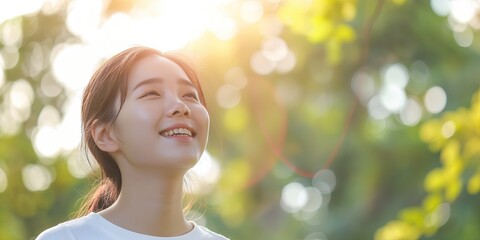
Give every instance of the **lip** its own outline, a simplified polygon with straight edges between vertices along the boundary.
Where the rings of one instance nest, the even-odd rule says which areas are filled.
[[[197,134],[195,130],[190,124],[178,123],[169,126],[158,132],[158,134],[162,136],[161,133],[175,129],[180,128],[184,128],[189,130],[192,134],[192,138],[196,136]],[[180,138],[178,137],[185,138],[185,137],[189,138],[189,136],[169,136],[171,137]]]

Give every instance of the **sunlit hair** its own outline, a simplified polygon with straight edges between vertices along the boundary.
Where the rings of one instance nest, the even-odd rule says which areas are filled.
[[[90,163],[89,151],[100,167],[101,175],[100,179],[95,188],[89,193],[80,209],[77,213],[77,216],[82,216],[92,212],[97,212],[107,208],[113,204],[118,197],[121,190],[122,182],[120,170],[117,164],[110,154],[101,150],[96,144],[91,131],[99,124],[106,123],[113,123],[116,119],[125,101],[128,87],[128,76],[133,66],[139,61],[147,57],[154,56],[160,56],[169,59],[179,65],[197,89],[201,103],[206,107],[204,96],[196,73],[190,66],[180,55],[173,53],[163,53],[155,49],[141,46],[135,46],[127,49],[115,55],[101,64],[92,76],[85,90],[83,97],[81,117],[82,117],[82,131],[83,139],[81,148]],[[120,107],[116,110],[115,103],[118,96],[120,97]]]

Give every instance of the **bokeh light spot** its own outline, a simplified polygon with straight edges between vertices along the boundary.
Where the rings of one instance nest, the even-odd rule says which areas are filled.
[[[448,203],[442,203],[430,214],[426,216],[425,221],[425,225],[428,227],[433,227],[438,228],[442,226],[447,222],[450,217],[450,211],[451,213],[450,204]]]
[[[409,74],[407,69],[403,64],[398,63],[389,65],[384,69],[383,74],[383,79],[384,83],[388,85],[391,84],[403,89],[407,84],[409,80]]]
[[[277,62],[276,64],[276,68],[277,72],[282,73],[286,73],[292,71],[295,66],[297,61],[296,58],[295,54],[291,51],[288,51],[285,57]]]
[[[332,170],[328,169],[322,169],[315,174],[312,180],[312,185],[319,190],[321,194],[327,194],[331,193],[334,189],[336,185],[336,178],[335,174]]]
[[[441,128],[441,133],[443,137],[447,139],[453,136],[456,130],[456,126],[454,122],[452,121],[448,121],[444,123]]]
[[[247,76],[246,76],[244,71],[239,67],[235,67],[230,69],[225,73],[225,81],[230,84],[232,84],[236,86],[241,89],[242,88],[244,88],[247,84]]]
[[[257,52],[252,55],[252,56],[250,60],[250,65],[253,71],[261,75],[266,75],[270,73],[274,70],[275,66],[275,63],[267,58],[262,52]]]
[[[281,205],[284,210],[291,213],[297,212],[303,208],[308,201],[308,193],[303,185],[297,182],[292,182],[288,184],[282,189],[281,200]]]
[[[42,77],[40,85],[40,88],[43,94],[48,97],[52,97],[52,98],[57,96],[61,93],[62,89],[62,87],[58,84],[53,76],[49,73],[47,73]]]
[[[6,69],[10,69],[14,68],[17,64],[19,60],[19,52],[17,48],[16,47],[6,46],[0,50],[0,52],[3,57],[3,64],[4,64],[3,68]]]
[[[224,108],[228,109],[233,108],[239,104],[241,99],[241,95],[240,90],[237,86],[229,84],[226,84],[222,86],[217,90],[217,101],[218,105]]]
[[[400,119],[403,124],[409,126],[414,126],[421,120],[422,116],[422,110],[420,105],[416,100],[412,99],[408,99],[405,106],[401,112],[399,114]]]
[[[322,206],[323,200],[322,194],[320,192],[317,188],[313,187],[307,187],[306,190],[308,195],[308,199],[304,206],[303,205],[302,211],[309,212],[315,212]]]
[[[424,98],[424,103],[427,110],[431,113],[438,113],[442,111],[445,107],[447,102],[447,97],[445,92],[444,89],[438,86],[434,86],[427,91]]]
[[[60,114],[56,108],[50,105],[45,105],[42,109],[40,113],[37,121],[37,125],[40,126],[55,126],[60,123],[61,118]]]
[[[50,172],[46,167],[38,164],[27,164],[22,170],[22,176],[23,182],[26,188],[30,191],[42,191],[48,189],[51,184],[53,180],[52,174]]]
[[[472,0],[456,0],[454,1],[450,1],[450,9],[452,18],[460,23],[467,24],[474,16],[476,12],[477,8],[477,3]]]
[[[8,102],[11,108],[10,110],[13,117],[18,121],[23,121],[27,120],[30,115],[31,109],[31,105],[33,102],[34,97],[34,93],[30,83],[23,79],[19,79],[12,84],[10,88],[8,96],[9,97]]]
[[[450,0],[430,0],[430,4],[433,11],[439,16],[445,17],[446,16],[450,13]]]
[[[470,47],[472,44],[474,40],[474,35],[472,30],[468,27],[467,27],[462,31],[458,31],[460,32],[455,31],[453,32],[454,38],[457,44],[462,47]]]
[[[279,61],[283,59],[287,56],[288,52],[288,48],[286,42],[282,39],[278,37],[271,37],[266,40],[263,44],[262,51],[263,55],[269,60],[273,62],[275,62]]]
[[[386,110],[392,113],[396,113],[401,111],[405,105],[406,101],[406,94],[404,90],[399,86],[394,84],[388,84],[384,85],[380,91],[379,96],[381,104],[383,105]]]
[[[22,24],[22,22],[18,19],[12,19],[14,20],[7,21],[2,27],[1,32],[0,39],[4,46],[19,46],[23,39]]]
[[[58,155],[60,151],[61,145],[58,132],[54,127],[48,126],[42,126],[33,134],[33,143],[34,149],[37,154],[42,157],[48,158],[52,158]]]
[[[0,193],[4,192],[7,188],[8,184],[8,180],[7,176],[5,172],[1,167],[0,170]]]
[[[390,115],[389,111],[385,108],[381,101],[379,96],[378,95],[374,95],[369,101],[367,106],[368,108],[369,116],[372,118],[377,120],[384,119],[390,116]]]
[[[240,8],[240,15],[243,20],[248,23],[253,23],[258,22],[262,18],[264,11],[263,12],[263,7],[259,1],[255,0],[249,0],[243,2]]]
[[[358,97],[363,104],[366,104],[371,97],[375,94],[375,83],[373,79],[368,73],[361,71],[355,74],[351,82],[351,87],[356,96]]]

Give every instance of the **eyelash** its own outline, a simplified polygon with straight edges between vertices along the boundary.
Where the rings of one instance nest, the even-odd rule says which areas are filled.
[[[160,94],[158,92],[154,91],[150,91],[146,93],[140,98],[146,97],[152,95],[156,96],[160,96]],[[191,98],[192,98],[198,101],[199,100],[196,94],[194,93],[189,93],[184,96]]]
[[[145,97],[152,95],[156,96],[160,96],[160,94],[158,92],[154,91],[150,91],[148,92],[143,95],[142,94],[142,98]]]
[[[194,93],[189,93],[184,96],[190,97],[198,101],[198,98],[196,94]]]

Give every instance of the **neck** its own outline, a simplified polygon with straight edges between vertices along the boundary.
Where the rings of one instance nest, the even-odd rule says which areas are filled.
[[[99,213],[108,220],[117,225],[130,230],[144,234],[156,236],[176,236],[184,234],[192,228],[190,224],[184,219],[182,202],[183,194],[183,179],[184,173],[172,174],[167,174],[155,172],[147,173],[144,171],[122,173],[122,188],[118,199],[112,206]]]

